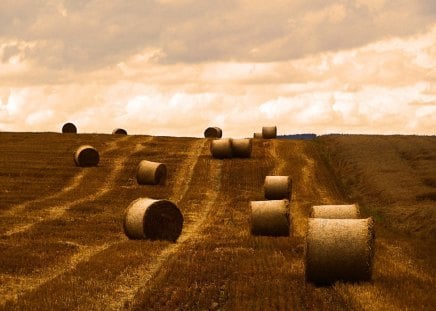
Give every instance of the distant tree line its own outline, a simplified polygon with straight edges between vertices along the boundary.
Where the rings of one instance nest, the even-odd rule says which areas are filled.
[[[293,134],[281,135],[277,136],[277,138],[288,139],[292,139],[307,140],[311,140],[316,138],[317,136],[316,134],[310,133],[304,133],[302,134]]]

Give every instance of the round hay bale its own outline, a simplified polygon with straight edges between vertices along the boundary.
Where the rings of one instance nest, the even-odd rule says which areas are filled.
[[[251,156],[252,148],[252,143],[251,139],[231,139],[231,143],[232,151],[234,157],[244,158],[248,158]]]
[[[163,184],[165,181],[167,173],[167,169],[165,164],[144,160],[143,160],[138,164],[136,177],[138,184],[144,185],[149,184],[154,185],[159,184]]]
[[[72,123],[68,123],[70,122],[66,123],[65,123],[62,128],[62,133],[77,133],[77,129],[75,125]]]
[[[251,233],[254,235],[279,236],[289,236],[290,230],[290,222],[289,201],[285,200],[273,200],[269,201],[250,201],[251,215]]]
[[[313,218],[338,219],[356,219],[360,218],[360,213],[359,208],[357,204],[352,204],[348,205],[322,205],[312,206],[310,213],[310,217]]]
[[[229,139],[217,139],[211,141],[210,150],[213,157],[216,158],[220,159],[227,158],[231,158],[232,156],[232,149],[231,140]]]
[[[222,129],[218,127],[208,127],[204,132],[204,137],[207,138],[221,138],[222,136]]]
[[[127,135],[127,131],[124,129],[121,128],[117,128],[113,130],[112,133],[112,134]]]
[[[97,166],[99,162],[100,157],[98,152],[93,146],[87,145],[83,145],[78,148],[74,154],[74,160],[77,166],[84,167],[86,167]]]
[[[271,200],[275,200],[284,199],[291,200],[292,184],[292,180],[290,176],[266,176],[264,183],[264,195],[266,199]]]
[[[262,133],[258,132],[256,132],[253,134],[253,138],[258,139],[264,138],[263,137]]]
[[[307,235],[306,239],[305,272],[306,280],[318,284],[330,284],[338,280],[349,281],[366,281],[371,279],[372,273],[372,266],[374,254],[375,240],[374,226],[372,218],[362,219],[333,219],[309,218]]]
[[[275,126],[266,126],[262,127],[262,137],[265,139],[272,139],[277,137],[277,127]]]
[[[178,207],[172,202],[168,200],[157,200],[149,198],[138,198],[131,203],[127,208],[124,215],[123,227],[125,233],[129,239],[140,239],[163,240],[167,240],[175,242],[181,234],[184,219]]]

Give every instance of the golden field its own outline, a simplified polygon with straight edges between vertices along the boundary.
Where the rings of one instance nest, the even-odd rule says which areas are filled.
[[[436,275],[435,222],[436,178],[436,137],[404,136],[328,135],[309,141],[295,140],[253,140],[252,158],[216,160],[210,156],[209,143],[207,139],[91,134],[22,133],[0,133],[0,310],[389,310],[429,310],[436,305],[434,292]],[[306,282],[304,276],[304,241],[309,209],[312,205],[358,202],[365,216],[373,216],[376,222],[376,251],[372,281],[364,283],[336,283],[331,286],[318,287]],[[185,220],[182,234],[176,243],[162,241],[128,240],[122,229],[123,212],[132,200],[143,196],[173,200],[181,210]],[[249,201],[263,199],[263,183],[265,175],[291,175],[293,180],[291,208],[293,236],[287,237],[256,237],[249,234]],[[135,178],[137,164],[144,159],[165,163],[169,169],[166,184],[151,186],[139,186]],[[74,165],[73,153],[80,144],[91,144],[101,153],[98,167],[79,168]]]

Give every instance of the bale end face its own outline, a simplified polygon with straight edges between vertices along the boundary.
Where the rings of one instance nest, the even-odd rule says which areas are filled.
[[[136,177],[138,184],[143,185],[151,185],[164,184],[166,179],[167,173],[167,169],[165,164],[144,160],[142,160],[139,164],[137,168],[137,172]]]
[[[289,236],[290,232],[290,225],[291,219],[289,209],[289,201],[285,200],[273,200],[269,201],[250,201],[251,215],[251,226],[250,230],[252,235],[275,236]]]
[[[204,132],[204,137],[207,138],[221,138],[222,136],[222,129],[218,127],[208,127]]]
[[[99,162],[99,154],[97,150],[93,147],[89,145],[83,145],[77,149],[74,155],[74,160],[77,166],[84,167],[86,167],[97,166]]]
[[[70,122],[66,123],[65,123],[62,128],[62,133],[77,133],[77,129],[75,125],[72,123],[68,123]]]
[[[372,270],[375,242],[375,236],[373,222],[372,218],[364,219],[332,219],[310,218],[308,224],[308,228],[306,240],[305,269],[305,276],[307,281],[320,285],[327,285],[337,281],[350,281],[354,282],[369,281],[372,276]]]
[[[231,143],[230,139],[216,139],[211,141],[210,147],[210,151],[212,155],[213,158],[222,159],[227,158],[231,158],[233,155]]]
[[[277,200],[284,199],[291,200],[292,186],[292,180],[290,176],[266,176],[264,183],[264,195],[266,199],[271,200]]]
[[[166,200],[156,200],[148,198],[139,198],[131,203],[126,210],[123,222],[123,228],[125,233],[129,239],[169,240],[170,241],[175,242],[181,234],[184,220],[183,216],[178,208],[173,202]]]

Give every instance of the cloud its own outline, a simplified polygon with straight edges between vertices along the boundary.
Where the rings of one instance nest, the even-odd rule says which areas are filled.
[[[298,132],[401,133],[434,134],[434,103],[436,99],[436,16],[424,8],[421,2],[399,1],[397,7],[380,0],[346,2],[326,1],[237,1],[201,2],[188,0],[170,1],[127,2],[117,1],[33,1],[4,2],[0,3],[0,25],[10,25],[0,29],[0,130],[59,131],[64,122],[75,122],[81,132],[111,132],[114,127],[125,127],[130,133],[201,136],[206,126],[222,126],[226,136],[249,136],[263,125],[278,125],[281,134]]]

